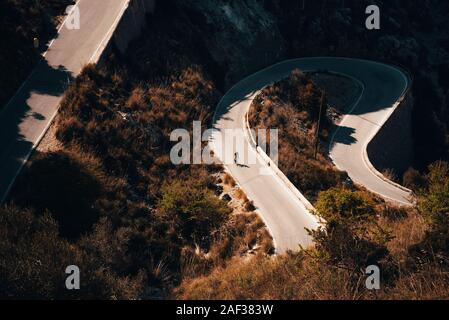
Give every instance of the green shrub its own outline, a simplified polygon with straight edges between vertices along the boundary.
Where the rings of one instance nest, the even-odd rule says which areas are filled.
[[[426,187],[418,196],[418,210],[427,217],[433,225],[449,225],[449,163],[440,161],[430,165],[429,172],[426,177],[427,183]]]
[[[429,166],[429,172],[426,176],[426,187],[421,190],[418,195],[417,204],[418,210],[426,219],[429,226],[424,238],[421,242],[410,248],[409,253],[413,259],[412,263],[422,268],[426,265],[437,265],[445,268],[449,268],[449,164],[446,162],[439,161]]]
[[[198,185],[193,179],[186,181],[177,180],[162,187],[162,197],[158,204],[159,211],[162,216],[167,219],[175,231],[179,233],[186,243],[192,244],[196,243],[206,248],[212,241],[211,235],[219,229],[229,218],[231,210],[227,207],[226,203],[215,196],[213,192]]]
[[[315,207],[319,215],[328,221],[335,220],[335,221],[360,220],[375,215],[374,204],[364,193],[345,189],[332,188],[332,189],[326,191],[320,192]]]

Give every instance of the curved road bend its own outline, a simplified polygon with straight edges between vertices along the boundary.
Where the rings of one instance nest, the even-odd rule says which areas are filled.
[[[56,114],[69,79],[76,77],[87,63],[96,62],[112,34],[129,0],[79,0],[77,4],[80,11],[81,26],[79,30],[70,30],[63,26],[57,36],[40,62],[15,95],[0,113],[0,203],[4,201],[14,180],[34,148],[39,142]]]
[[[393,104],[407,91],[408,79],[401,71],[388,65],[362,60],[342,58],[322,58],[304,58],[285,61],[258,72],[240,81],[226,93],[218,105],[214,119],[214,127],[220,131],[224,129],[243,128],[245,116],[257,92],[267,85],[285,78],[296,68],[306,71],[327,70],[343,74],[358,80],[365,86],[363,92],[350,113],[345,116],[334,136],[330,151],[331,158],[339,169],[347,171],[350,177],[357,183],[389,200],[402,204],[410,204],[408,192],[381,178],[370,169],[363,157],[367,144],[389,117],[394,109]],[[256,164],[245,166],[227,165],[226,167],[256,206],[272,235],[278,252],[298,249],[298,245],[307,246],[311,244],[311,240],[304,228],[313,229],[319,225],[317,218],[311,214],[304,204],[285,185],[277,175],[260,175],[261,170],[266,170],[266,163],[258,157]],[[245,148],[255,156],[254,148],[248,148],[249,142],[245,139]],[[216,137],[211,135],[212,149]]]

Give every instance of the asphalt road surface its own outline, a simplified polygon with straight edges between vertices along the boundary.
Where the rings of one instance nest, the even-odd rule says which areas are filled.
[[[256,93],[267,85],[287,77],[293,69],[298,68],[304,71],[326,70],[343,74],[358,80],[365,88],[350,113],[344,117],[335,134],[330,149],[331,158],[339,169],[347,171],[352,180],[387,199],[400,204],[410,204],[408,191],[395,185],[376,174],[363,157],[367,144],[390,116],[395,102],[405,93],[408,86],[408,79],[399,69],[383,64],[362,60],[342,58],[321,58],[306,58],[284,61],[252,75],[239,82],[226,93],[218,106],[214,119],[214,128],[218,130],[210,138],[212,149],[219,139],[218,133],[233,128],[243,128],[245,124],[245,116]],[[320,222],[310,211],[306,203],[300,200],[277,175],[260,174],[270,170],[261,157],[257,157],[254,148],[248,147],[249,141],[245,139],[246,147],[250,154],[257,159],[256,163],[243,165],[229,164],[225,166],[253,202],[266,224],[274,240],[277,252],[299,249],[299,245],[306,247],[311,244],[311,239],[306,230],[318,227]],[[226,153],[232,153],[236,150],[226,150],[216,154],[223,160]]]
[[[0,113],[0,200],[4,201],[13,182],[34,148],[45,133],[57,111],[68,82],[79,74],[84,65],[90,62],[96,62],[102,50],[110,37],[128,0],[108,0],[96,1],[80,0],[78,4],[81,14],[81,28],[77,30],[69,30],[63,26],[41,61],[21,88]],[[214,127],[219,130],[230,128],[243,128],[245,115],[256,93],[265,86],[288,76],[294,68],[298,68],[304,71],[326,70],[342,73],[357,79],[364,85],[363,93],[350,115],[346,116],[340,125],[342,129],[336,132],[330,152],[335,164],[341,169],[347,171],[352,179],[358,183],[388,199],[404,204],[409,204],[408,192],[382,179],[370,169],[363,157],[367,142],[373,137],[391,113],[393,104],[405,91],[408,85],[407,79],[401,71],[392,67],[367,61],[339,58],[307,58],[286,61],[263,70],[241,81],[227,92],[217,108]],[[312,215],[306,202],[302,200],[276,175],[267,173],[271,172],[266,163],[258,156],[253,148],[247,148],[256,160],[255,164],[251,164],[243,166],[231,164],[226,167],[257,207],[272,234],[278,253],[291,249],[296,250],[300,244],[305,247],[311,244],[311,239],[304,228],[313,229],[319,225],[318,219]],[[242,137],[247,145],[248,140]]]
[[[128,0],[103,0],[99,1],[79,0],[78,5],[80,13],[80,30],[70,30],[63,23],[56,38],[29,77],[15,95],[0,113],[0,202],[4,201],[17,175],[35,147],[42,137],[56,114],[64,92],[69,81],[78,75],[84,66],[90,62],[96,62],[112,34]]]

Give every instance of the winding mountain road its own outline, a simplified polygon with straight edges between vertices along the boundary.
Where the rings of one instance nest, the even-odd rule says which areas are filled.
[[[246,128],[245,116],[254,98],[261,89],[270,84],[285,78],[296,68],[306,72],[311,71],[326,70],[348,76],[359,82],[364,89],[349,114],[344,117],[333,137],[330,148],[330,155],[336,166],[341,170],[347,171],[352,180],[373,192],[397,204],[410,205],[410,192],[384,178],[372,167],[366,154],[367,144],[376,134],[394,110],[395,104],[405,93],[409,85],[409,80],[402,71],[389,65],[359,59],[319,57],[321,58],[304,58],[285,61],[260,71],[244,79],[231,88],[224,96],[217,107],[213,125],[217,133],[229,129],[242,129],[241,134],[245,136],[245,146],[249,153],[257,159],[256,163],[243,166],[233,164],[225,166],[247,195],[255,204],[273,237],[277,252],[299,249],[299,245],[306,247],[311,244],[311,238],[304,228],[313,229],[319,227],[319,221],[311,212],[311,206],[298,190],[293,190],[280,174],[260,174],[272,170],[273,166],[268,166],[264,158],[251,145],[244,133]],[[210,140],[212,149],[219,137],[213,133]],[[216,154],[223,160],[224,154]],[[234,150],[228,150],[224,152],[234,152]]]
[[[300,192],[290,184],[282,174],[273,166],[268,166],[265,158],[250,145],[246,129],[245,116],[257,92],[267,85],[287,77],[295,67],[305,71],[327,70],[343,74],[356,79],[362,84],[364,90],[350,114],[346,115],[340,125],[344,130],[336,130],[330,149],[330,154],[337,167],[346,171],[354,181],[390,200],[402,204],[409,204],[409,191],[390,182],[373,169],[366,156],[366,146],[392,113],[395,103],[405,92],[408,86],[408,79],[400,70],[386,65],[368,61],[342,58],[306,58],[286,61],[267,68],[244,79],[229,90],[218,105],[214,119],[215,132],[210,138],[212,149],[216,143],[216,133],[226,129],[239,128],[247,150],[256,160],[254,164],[240,166],[232,164],[226,166],[240,186],[253,201],[273,236],[277,252],[298,249],[299,245],[308,247],[312,240],[304,228],[313,229],[319,227],[319,220],[311,212],[313,208]],[[62,27],[41,61],[16,94],[0,113],[0,202],[4,201],[18,173],[48,128],[56,114],[68,81],[79,74],[84,65],[98,60],[129,0],[107,0],[97,1],[79,0],[78,4],[81,14],[81,30],[72,30]]]

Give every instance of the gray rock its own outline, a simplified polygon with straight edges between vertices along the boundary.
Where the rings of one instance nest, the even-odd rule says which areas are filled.
[[[225,202],[229,202],[233,199],[228,195],[230,194],[225,194],[222,196],[222,200],[227,201]]]

